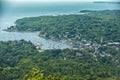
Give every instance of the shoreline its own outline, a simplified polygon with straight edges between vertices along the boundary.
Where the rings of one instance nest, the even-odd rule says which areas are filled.
[[[46,34],[46,32],[44,32],[43,34],[40,34],[40,31],[37,31],[39,29],[39,30],[41,30],[41,28],[40,29],[39,28],[34,30],[34,27],[33,27],[34,25],[31,26],[32,28],[30,29],[29,28],[24,28],[24,27],[26,27],[26,25],[23,27],[24,29],[21,28],[21,26],[22,24],[19,24],[19,21],[18,21],[18,26],[15,28],[15,26],[12,26],[11,28],[8,27],[7,29],[3,29],[3,31],[6,31],[6,32],[21,32],[22,33],[22,32],[28,33],[28,32],[35,33],[37,36],[41,37],[47,40],[51,40],[56,42],[60,42],[60,43],[62,42],[62,43],[66,43],[68,45],[74,46],[74,43],[78,42],[71,38],[70,40],[68,37],[67,39],[65,37],[60,37],[58,36],[58,37],[54,37],[54,36],[48,36],[48,37],[45,34]],[[91,12],[92,10],[89,10],[88,11],[87,10],[85,11],[85,10],[80,10],[84,12]],[[70,16],[72,15],[73,16],[77,14],[69,14]],[[28,18],[36,18],[36,17],[28,17]],[[100,11],[103,11],[103,10],[100,10]],[[56,16],[59,16],[59,15],[56,15]],[[38,17],[38,20],[40,16]],[[80,43],[81,41],[78,41]],[[23,17],[22,19],[24,19]],[[19,20],[18,18],[17,20]],[[46,26],[49,27],[49,26]],[[24,30],[24,31],[21,30]],[[94,12],[94,10],[93,11]],[[16,24],[17,25],[17,23]],[[71,44],[71,43],[73,43]],[[106,10],[105,10],[106,11]],[[63,15],[64,16],[64,15]],[[45,21],[44,21],[45,22]],[[40,26],[41,27],[41,26]],[[33,31],[32,31],[33,30]],[[36,30],[36,31],[35,31]],[[49,33],[48,33],[49,34]],[[67,34],[67,33],[66,33]],[[99,38],[98,38],[99,39]],[[99,40],[98,40],[99,41]],[[89,42],[89,41],[88,42]]]
[[[49,38],[50,39],[43,37],[45,36],[43,36],[39,34],[41,32],[37,31],[36,32],[26,31],[13,31],[5,29],[1,30],[3,31],[12,33],[11,32],[25,33],[33,33],[38,36],[38,37],[46,40],[50,40],[50,44],[53,45],[57,46],[55,47],[57,48],[53,48],[49,46],[45,48],[45,49],[41,47],[41,50],[39,51],[44,50],[57,49],[65,49],[70,48],[70,44],[68,44],[68,42],[64,40],[51,39]],[[63,45],[64,44],[68,46],[65,48],[63,47],[65,46],[58,48],[57,45],[53,44],[51,44],[51,41],[58,43],[58,44],[62,44]],[[37,42],[33,43],[35,42],[31,42],[36,46],[37,43],[38,45],[42,43],[42,40],[39,44],[39,42],[35,43]],[[46,44],[41,45],[44,46]],[[49,47],[50,47],[50,48],[49,49]],[[38,50],[39,50],[39,49],[38,48]]]

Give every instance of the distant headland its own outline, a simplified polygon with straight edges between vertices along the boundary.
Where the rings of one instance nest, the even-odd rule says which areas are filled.
[[[101,1],[97,1],[92,3],[105,3],[116,4],[120,4],[120,2],[107,2]]]

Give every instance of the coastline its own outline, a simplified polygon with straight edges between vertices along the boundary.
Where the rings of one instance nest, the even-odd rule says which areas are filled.
[[[98,20],[98,18],[95,18],[96,16],[93,15],[90,17],[90,15],[88,14],[84,16],[84,15],[79,14],[78,16],[77,14],[68,14],[68,15],[56,15],[56,16],[51,16],[49,15],[49,16],[27,17],[27,18],[25,17],[25,18],[17,19],[16,22],[14,22],[14,25],[11,26],[11,28],[9,27],[7,29],[3,29],[3,31],[6,31],[6,32],[20,32],[20,33],[27,33],[30,32],[30,33],[35,33],[40,38],[40,37],[46,40],[51,40],[57,42],[63,43],[69,45],[71,48],[74,48],[74,46],[76,47],[76,43],[78,48],[78,49],[82,46],[83,46],[83,47],[87,45],[89,45],[90,42],[94,42],[93,40],[96,40],[94,38],[91,38],[89,36],[86,36],[86,35],[82,34],[83,35],[83,38],[81,38],[79,35],[76,35],[77,33],[76,32],[74,32],[75,34],[70,33],[71,32],[71,28],[69,29],[69,27],[68,26],[65,26],[66,27],[68,28],[68,30],[64,30],[62,29],[64,33],[58,32],[57,31],[59,31],[59,30],[56,30],[57,26],[63,27],[62,26],[64,26],[64,25],[62,25],[62,23],[61,24],[59,23],[60,25],[57,25],[58,23],[57,20],[61,21],[66,22],[66,23],[63,24],[66,24],[70,20],[71,21],[71,15],[74,20],[72,20],[75,21],[76,20],[76,18],[79,18],[77,20],[80,20],[81,18],[86,19],[86,17],[88,17],[88,19],[90,19],[92,21],[93,20],[94,23],[94,19],[96,21],[96,19]],[[82,12],[91,12],[92,13],[93,12],[94,13],[95,12],[95,13],[100,13],[100,14],[106,15],[106,14],[111,13],[117,10],[114,10],[112,11],[112,10],[101,10],[97,12],[96,10],[81,10]],[[45,27],[42,28],[45,28],[45,29],[43,29],[43,32],[41,32],[41,28],[39,28],[41,25],[40,25],[38,20],[41,20],[41,18],[43,18],[43,20],[41,21],[42,22],[42,24],[46,24],[46,21],[48,21],[47,23],[48,25],[46,26],[46,25],[42,25],[45,26]],[[95,41],[96,44],[98,40],[98,44],[97,45],[99,46],[99,43],[100,43],[100,37],[96,38],[97,39],[97,41]],[[55,24],[57,22],[57,24],[56,24],[57,26],[54,26],[54,25],[49,25],[49,24],[51,24],[51,22],[49,22],[49,21],[54,20],[52,21],[52,24]],[[33,19],[34,21],[36,21],[38,24],[35,23],[34,24],[32,24]],[[22,28],[21,27],[22,24],[20,24],[21,22],[25,24],[25,26],[22,26]],[[64,17],[65,19],[68,19],[67,22],[64,20]],[[49,28],[49,26],[53,26],[52,28]],[[29,26],[28,28],[26,28],[27,25]],[[33,27],[34,25],[38,27]],[[89,20],[87,21],[89,23],[90,21]],[[26,23],[27,20],[29,23]],[[29,26],[29,25],[32,25],[32,26]],[[33,29],[33,28],[36,28],[36,29]],[[89,37],[89,38],[86,38],[86,37]],[[103,12],[105,12],[104,14]],[[69,25],[68,23],[67,25]],[[60,26],[60,25],[62,25],[62,26]],[[74,29],[76,29],[75,27]],[[100,30],[98,29],[98,31]],[[50,30],[52,30],[52,32]],[[84,41],[86,42],[84,43]],[[102,19],[99,19],[102,20]],[[76,24],[78,25],[77,23]],[[36,20],[36,19],[38,19]],[[22,21],[22,20],[24,20]],[[19,22],[19,21],[21,21]],[[90,23],[90,24],[92,24]],[[18,26],[16,27],[16,26]],[[81,27],[79,26],[79,27]],[[83,29],[85,29],[83,28]],[[45,30],[45,29],[47,29]],[[37,30],[35,31],[35,30]],[[49,31],[47,32],[47,31]],[[85,33],[83,32],[83,33]],[[109,41],[108,42],[109,43]],[[99,17],[99,16],[98,16]],[[59,19],[60,19],[60,20]],[[38,22],[37,21],[38,21]],[[56,21],[56,22],[55,21]],[[18,22],[18,23],[17,23]],[[26,24],[25,23],[26,23]],[[30,24],[29,24],[30,23]],[[81,24],[82,25],[82,24]],[[85,26],[84,27],[85,27]],[[30,28],[29,27],[30,27]],[[53,30],[52,30],[53,29]],[[33,30],[33,31],[32,31]],[[40,30],[40,31],[39,31]],[[46,31],[47,30],[47,31]],[[70,31],[70,32],[69,31]],[[55,32],[56,32],[56,33]],[[78,33],[79,34],[79,33]],[[80,33],[81,34],[81,33]],[[71,34],[72,34],[72,35]],[[92,34],[91,34],[92,35]],[[85,36],[86,36],[86,37]],[[92,40],[93,39],[93,40]],[[83,43],[82,42],[83,42]],[[78,43],[78,44],[77,43]],[[92,46],[92,45],[91,46]]]

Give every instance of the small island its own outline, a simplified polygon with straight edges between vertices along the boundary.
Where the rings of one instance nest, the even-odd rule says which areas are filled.
[[[95,2],[92,3],[104,3],[115,4],[120,4],[120,2],[108,2],[102,1],[104,2],[101,1],[97,2],[99,1]]]

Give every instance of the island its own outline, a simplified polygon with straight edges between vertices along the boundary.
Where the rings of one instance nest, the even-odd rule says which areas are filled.
[[[97,1],[92,3],[104,3],[115,4],[120,4],[119,0],[118,2],[116,2],[118,1],[114,2],[110,1],[112,2],[101,1]]]

